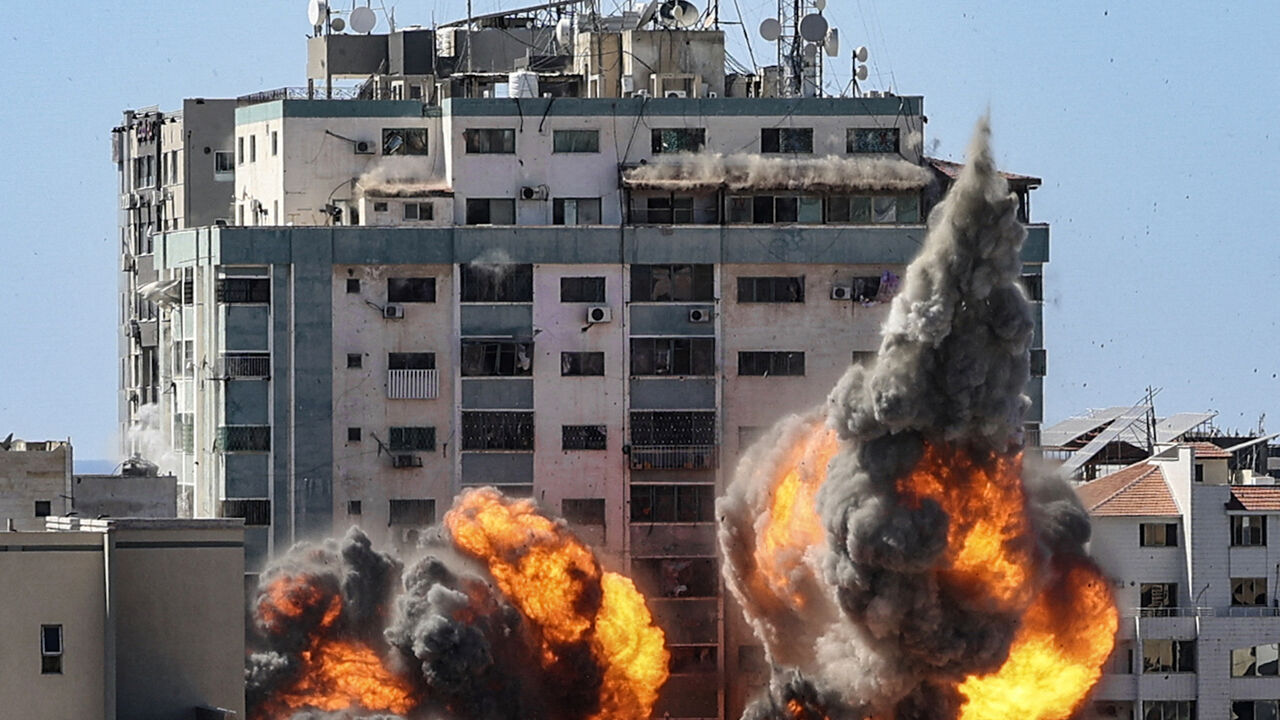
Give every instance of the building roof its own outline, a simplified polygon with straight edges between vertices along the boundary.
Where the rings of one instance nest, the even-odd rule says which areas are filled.
[[[1232,454],[1224,449],[1210,442],[1204,441],[1196,441],[1182,444],[1193,448],[1196,459],[1227,459],[1231,458]]]
[[[927,162],[938,171],[952,179],[957,178],[964,164],[935,158],[926,158]],[[1012,184],[1038,188],[1042,183],[1042,179],[1037,177],[1000,171],[999,174],[1007,181]]]
[[[1176,516],[1181,515],[1161,469],[1152,463],[1145,462],[1132,465],[1121,470],[1077,487],[1076,492],[1088,512],[1096,516]]]
[[[1255,485],[1257,486],[1232,486],[1231,491],[1231,499],[1226,506],[1227,510],[1270,511],[1280,511],[1280,486]]]

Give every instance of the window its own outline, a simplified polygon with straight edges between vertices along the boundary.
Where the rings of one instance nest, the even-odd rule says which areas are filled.
[[[1142,644],[1144,673],[1159,673],[1196,672],[1196,640],[1145,639]]]
[[[428,155],[428,150],[427,128],[383,128],[382,133],[382,151],[384,155]]]
[[[234,154],[229,151],[217,151],[214,153],[215,167],[215,174],[234,173]]]
[[[607,430],[605,425],[564,425],[562,429],[562,450],[607,450]]]
[[[1174,547],[1178,546],[1177,535],[1178,524],[1174,523],[1141,523],[1140,528],[1140,546],[1147,547]]]
[[[561,277],[560,282],[560,299],[562,303],[605,303],[605,277]]]
[[[362,368],[362,353],[347,353],[347,368],[351,369]]]
[[[1195,463],[1193,470],[1193,481],[1197,483],[1204,483],[1204,465],[1201,463]]]
[[[561,376],[604,376],[604,353],[597,351],[589,351],[587,352],[561,352]]]
[[[738,376],[803,376],[805,372],[805,360],[803,351],[747,351],[738,353]]]
[[[271,503],[270,499],[224,499],[221,504],[221,518],[243,518],[245,526],[265,526],[270,525]]]
[[[637,587],[648,597],[717,597],[719,589],[719,573],[716,558],[645,558],[632,560],[632,569]]]
[[[1267,583],[1266,578],[1231,578],[1232,596],[1231,605],[1236,606],[1267,606]]]
[[[515,154],[515,129],[472,128],[464,131],[465,149],[468,154]]]
[[[532,375],[532,344],[512,341],[488,341],[462,340],[461,376],[465,377],[528,376]]]
[[[1266,546],[1266,516],[1258,515],[1234,515],[1230,517],[1231,533],[1231,546]]]
[[[244,137],[237,137],[237,164],[243,164],[245,160],[245,142]]]
[[[271,143],[271,156],[278,156],[278,131],[272,131],[270,135]]]
[[[391,427],[389,431],[389,449],[394,452],[409,451],[423,451],[430,452],[435,450],[435,427]]]
[[[41,674],[62,674],[63,636],[62,625],[42,625],[40,639],[41,661]]]
[[[1173,583],[1142,583],[1140,587],[1140,606],[1143,610],[1142,614],[1160,616],[1170,614],[1169,609],[1177,607],[1177,585]]]
[[[631,302],[667,302],[712,301],[714,297],[713,265],[631,265]]]
[[[347,504],[347,514],[353,516],[360,516],[362,513],[362,501],[358,500],[350,500]]]
[[[663,446],[695,446],[714,445],[716,441],[716,413],[712,411],[634,411],[630,413],[631,429],[631,445],[640,447]]]
[[[434,219],[434,204],[430,202],[405,202],[403,205],[403,219],[407,221],[430,221]]]
[[[643,218],[637,217],[635,221],[651,224],[689,224],[695,222],[695,202],[693,196],[669,194],[671,195],[653,196],[644,198]]]
[[[247,304],[270,303],[270,280],[266,278],[222,278],[217,281],[216,294],[216,302],[230,304]]]
[[[467,225],[510,225],[515,223],[515,207],[513,199],[495,198],[467,198],[466,203],[466,216],[465,220]]]
[[[359,427],[347,427],[347,441],[353,443],[361,442],[362,438],[362,429]]]
[[[851,128],[847,130],[846,149],[847,153],[898,153],[900,148],[900,132],[898,128]]]
[[[553,130],[553,153],[592,153],[599,152],[599,130]]]
[[[533,450],[534,442],[534,413],[525,411],[462,411],[462,450]]]
[[[460,266],[461,302],[533,302],[533,266],[529,264],[494,265],[490,264],[464,264]]]
[[[267,425],[232,425],[219,427],[215,439],[215,450],[221,452],[270,452],[271,427]]]
[[[249,136],[249,156],[248,158],[249,162],[256,162],[256,134]]]
[[[877,300],[880,293],[882,276],[877,275],[870,276],[859,276],[851,278],[851,300],[858,302],[871,302]]]
[[[834,224],[866,224],[871,222],[871,196],[832,196],[827,198],[826,205],[826,222]]]
[[[714,486],[686,484],[676,485],[652,485],[632,484],[630,494],[631,506],[630,521],[644,523],[708,523],[714,521]]]
[[[737,282],[738,294],[737,298],[739,303],[801,303],[805,302],[804,293],[804,277],[739,277]]]
[[[434,352],[394,352],[388,354],[388,370],[430,370],[436,368]]]
[[[1043,276],[1038,274],[1022,274],[1021,279],[1022,283],[1027,295],[1028,299],[1035,302],[1039,302],[1043,301]]]
[[[431,499],[390,499],[389,504],[389,525],[404,525],[418,527],[426,527],[435,523],[435,501]]]
[[[697,152],[705,146],[705,128],[670,128],[668,129],[652,129],[651,134],[651,149],[654,154],[685,152]]]
[[[553,225],[597,225],[601,223],[601,203],[600,198],[554,198],[553,203]]]
[[[1031,377],[1044,377],[1047,373],[1047,351],[1041,348],[1039,349],[1031,349],[1029,352],[1029,366]]]
[[[1277,700],[1231,700],[1231,715],[1230,720],[1276,720],[1280,715],[1280,711]]]
[[[1280,674],[1280,646],[1274,643],[1249,647],[1233,649],[1231,656],[1231,677],[1275,677]]]
[[[346,281],[346,292],[349,294],[359,293],[361,288],[360,280],[356,278],[348,278]]]
[[[561,503],[561,514],[571,525],[592,526],[604,527],[606,523],[605,500],[601,498],[564,498]]]
[[[669,648],[669,672],[673,674],[684,674],[709,673],[717,671],[717,657],[716,646],[677,646]]]
[[[48,517],[52,514],[51,501],[45,500],[36,500],[34,503],[34,516],[38,518],[41,517]]]
[[[382,212],[387,212],[389,208],[388,202],[384,201],[375,201],[373,204],[373,211],[381,213]]]
[[[391,277],[387,278],[387,298],[390,303],[436,303],[436,279],[432,277],[412,277],[408,278]]]
[[[631,338],[631,376],[709,376],[715,373],[715,337],[678,338]]]
[[[1142,720],[1196,720],[1196,700],[1142,700],[1143,714]]]
[[[761,133],[761,153],[813,153],[813,128],[762,128]]]

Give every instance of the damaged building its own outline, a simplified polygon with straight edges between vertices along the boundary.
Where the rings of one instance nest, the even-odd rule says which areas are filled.
[[[122,192],[121,423],[130,447],[177,476],[180,514],[244,519],[247,572],[299,541],[362,527],[378,545],[409,551],[462,488],[491,484],[562,515],[610,566],[634,577],[668,636],[672,673],[656,712],[674,718],[735,718],[768,673],[751,633],[725,596],[717,566],[713,507],[742,450],[783,414],[817,406],[849,365],[873,353],[902,269],[919,249],[929,212],[956,176],[957,165],[924,156],[924,98],[876,91],[834,96],[787,89],[786,73],[773,66],[744,72],[726,58],[724,33],[715,22],[664,22],[660,5],[601,17],[577,2],[556,4],[440,25],[357,32],[336,29],[332,13],[312,18],[304,87],[267,90],[236,99],[185,103],[180,147],[139,139],[139,119],[164,113],[134,113],[115,136]],[[1008,174],[1029,234],[1023,250],[1025,288],[1037,307],[1028,438],[1038,438],[1044,355],[1039,311],[1050,230],[1030,218],[1029,195],[1038,178]],[[157,209],[180,192],[190,198],[184,215]]]

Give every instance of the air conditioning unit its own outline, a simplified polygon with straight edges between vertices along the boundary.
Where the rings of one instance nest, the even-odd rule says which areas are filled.
[[[520,190],[520,198],[527,201],[544,200],[548,197],[548,187],[545,185],[539,185],[537,186],[523,186]]]
[[[393,463],[393,467],[398,468],[414,468],[423,466],[423,461],[419,456],[411,454],[396,454],[392,456]]]
[[[612,312],[610,306],[589,306],[586,312],[586,320],[589,324],[604,323],[612,322]]]
[[[695,308],[689,310],[688,318],[690,323],[710,323],[712,315],[710,311],[702,308]]]
[[[404,308],[400,305],[388,304],[383,308],[384,318],[389,319],[404,319]]]
[[[372,142],[363,140],[353,142],[355,154],[360,154],[365,155],[370,154],[374,154],[375,151]]]
[[[664,92],[664,97],[669,98],[687,98],[688,96],[687,91],[681,90],[669,90]]]
[[[719,97],[719,93],[715,91],[710,91],[706,94],[708,98],[715,98]]]
[[[634,96],[639,97],[649,97],[651,93],[648,89],[644,88],[640,88],[634,92]]]
[[[832,300],[845,301],[851,300],[853,295],[852,287],[845,285],[832,285],[830,296]]]

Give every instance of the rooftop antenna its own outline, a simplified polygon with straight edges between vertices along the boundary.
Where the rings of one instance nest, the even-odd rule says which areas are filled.
[[[366,5],[353,8],[349,17],[349,23],[352,31],[361,34],[366,34],[372,31],[376,27],[377,21],[376,15],[372,9]]]
[[[826,7],[828,0],[778,0],[777,18],[767,18],[760,26],[760,34],[767,42],[777,42],[777,62],[781,77],[780,95],[815,97],[822,93],[823,58],[821,50],[825,50],[827,55],[834,56],[838,54],[839,41],[838,34],[822,14]]]

